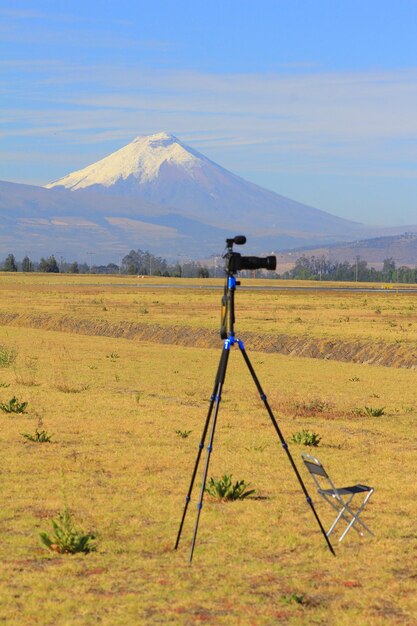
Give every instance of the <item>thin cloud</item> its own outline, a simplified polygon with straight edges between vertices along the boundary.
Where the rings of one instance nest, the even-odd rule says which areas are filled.
[[[262,74],[221,74],[185,71],[151,70],[143,66],[89,65],[34,59],[28,67],[22,67],[22,62],[3,62],[0,67],[15,73],[8,92],[19,99],[3,110],[4,124],[2,136],[10,141],[17,138],[38,137],[61,146],[89,146],[88,155],[83,151],[83,158],[94,160],[121,146],[140,134],[169,130],[233,171],[264,170],[323,172],[396,176],[412,176],[408,161],[415,161],[415,143],[417,136],[417,68],[398,71],[274,73]],[[33,74],[29,89],[25,80],[19,81],[19,72]],[[72,170],[89,163],[77,161]]]

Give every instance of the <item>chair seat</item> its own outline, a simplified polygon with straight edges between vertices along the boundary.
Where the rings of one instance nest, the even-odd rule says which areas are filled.
[[[374,488],[367,486],[358,484],[350,487],[337,488],[333,489],[319,489],[319,493],[324,493],[330,495],[335,495],[335,491],[336,492],[341,495],[357,494],[358,493],[372,491]]]

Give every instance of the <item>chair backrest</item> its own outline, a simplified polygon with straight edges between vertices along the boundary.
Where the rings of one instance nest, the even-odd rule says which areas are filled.
[[[319,475],[325,478],[328,478],[328,475],[321,463],[317,458],[309,454],[302,453],[302,457],[305,465],[310,473],[315,475]]]
[[[302,458],[304,463],[311,475],[316,485],[319,490],[323,490],[323,488],[330,488],[336,493],[336,489],[330,478],[320,461],[315,457],[311,455],[306,453],[302,453]],[[327,484],[323,486],[323,482],[327,482]]]

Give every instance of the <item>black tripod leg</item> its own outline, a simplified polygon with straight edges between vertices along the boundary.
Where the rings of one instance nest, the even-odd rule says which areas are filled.
[[[238,345],[260,395],[279,438],[283,448],[285,451],[303,492],[324,537],[328,547],[332,554],[335,555],[334,550],[323,526],[318,516],[311,498],[307,490],[300,474],[297,468],[276,420],[252,365],[246,352],[243,342],[238,340]]]
[[[197,515],[194,530],[191,548],[189,561],[192,562],[193,554],[196,541],[201,510],[203,505],[203,500],[207,478],[214,437],[218,413],[220,405],[222,388],[224,383],[230,350],[230,342],[226,339],[224,346],[218,372],[216,378],[217,387],[215,395],[215,407],[209,441],[207,449],[207,453],[202,482],[199,501],[197,507]]]
[[[223,371],[225,368],[223,364],[225,357],[225,349],[223,349],[220,360],[216,376],[212,395],[210,401],[208,412],[199,446],[198,452],[188,491],[182,517],[180,524],[174,549],[177,550],[181,536],[184,523],[193,488],[196,475],[205,441],[209,425],[218,387],[218,382],[221,375],[223,375],[223,381],[224,377]]]

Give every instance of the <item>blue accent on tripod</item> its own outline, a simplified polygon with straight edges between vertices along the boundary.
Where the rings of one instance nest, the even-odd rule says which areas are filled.
[[[230,276],[228,277],[228,281],[227,283],[228,289],[235,289],[236,287],[236,280],[235,276]]]

